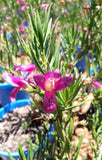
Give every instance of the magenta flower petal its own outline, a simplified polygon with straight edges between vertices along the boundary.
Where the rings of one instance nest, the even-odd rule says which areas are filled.
[[[23,25],[21,26],[19,26],[19,31],[24,32],[25,28],[25,26]]]
[[[45,85],[44,87],[45,81],[45,77],[42,75],[35,74],[34,77],[33,77],[36,84],[40,89],[45,90]]]
[[[4,74],[3,77],[6,81],[14,86],[18,86],[18,84],[13,81],[14,76],[13,76],[10,74]]]
[[[61,76],[61,71],[60,73],[59,69],[57,69],[53,72],[49,71],[47,71],[45,75],[46,79],[49,78],[54,78],[54,79],[62,77]]]
[[[16,99],[15,98],[18,91],[22,88],[27,88],[27,84],[25,80],[23,78],[15,77],[13,76],[15,75],[7,74],[2,77],[6,80],[6,81],[12,85],[13,85],[17,88],[14,88],[10,95],[10,98],[11,102],[15,102]]]
[[[10,100],[11,102],[15,102],[16,100],[16,96],[18,92],[21,88],[22,87],[17,87],[13,89],[10,95]]]
[[[31,72],[35,70],[36,69],[34,64],[30,64],[23,66],[19,65],[15,65],[14,68],[19,71],[27,72]]]
[[[18,77],[14,77],[13,80],[13,82],[19,86],[23,87],[21,88],[26,88],[27,86],[27,85],[24,79]]]
[[[72,82],[72,79],[74,78],[70,77],[64,77],[60,78],[60,79],[55,81],[55,90],[53,90],[57,92],[62,90],[69,86]]]
[[[23,78],[17,77],[16,77],[13,75],[9,74],[5,74],[4,76],[3,74],[3,78],[9,83],[14,86],[18,86],[16,87],[21,86],[23,87],[21,88],[26,88],[27,86],[26,82]]]
[[[58,78],[62,77],[61,74],[60,70],[58,69],[57,69],[53,72],[54,74],[54,78]]]
[[[20,71],[21,71],[22,67],[22,65],[16,65],[15,63],[14,68],[15,70]]]
[[[47,71],[45,74],[46,79],[49,78],[54,78],[54,73],[50,71]]]
[[[39,88],[45,91],[44,98],[43,111],[46,113],[51,113],[55,111],[56,109],[56,101],[55,92],[60,91],[64,89],[72,83],[72,81],[73,77],[67,77],[67,76],[62,78],[61,73],[59,70],[60,69],[56,69],[54,72],[48,71],[46,72],[45,76],[36,74],[35,76],[34,74],[34,78],[36,85],[38,85]]]
[[[43,108],[44,113],[53,113],[56,109],[56,100],[55,93],[53,92],[48,92],[46,91],[44,95],[44,99]]]
[[[92,86],[93,88],[96,87],[100,89],[101,87],[102,89],[102,85],[97,81],[93,82]]]

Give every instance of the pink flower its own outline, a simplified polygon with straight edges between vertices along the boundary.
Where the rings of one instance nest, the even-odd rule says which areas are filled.
[[[82,26],[80,24],[78,27],[78,30],[81,30],[82,28]]]
[[[1,26],[1,30],[4,30],[4,26]]]
[[[2,10],[6,11],[7,9],[7,7],[3,7]]]
[[[101,89],[102,88],[102,84],[101,86],[100,82],[93,80],[92,83],[92,88],[96,88],[95,87],[99,89]]]
[[[25,4],[25,8],[28,9],[29,9],[29,2],[26,2]]]
[[[84,77],[81,79],[86,82],[83,83],[86,85],[91,85],[90,91],[94,88],[102,89],[102,86],[100,82],[95,80],[95,79],[90,78],[92,77],[86,77],[88,78]]]
[[[26,0],[18,0],[19,5],[20,4],[24,4],[22,3]]]
[[[29,2],[25,2],[25,6],[28,6],[29,4]]]
[[[7,19],[8,21],[12,21],[12,17],[10,15]]]
[[[63,8],[62,9],[62,13],[66,15],[67,13],[67,9]]]
[[[37,75],[39,74],[34,75],[34,80],[37,86],[41,89],[45,91],[44,98],[43,107],[43,111],[46,113],[51,113],[55,111],[56,109],[56,101],[55,92],[56,92],[60,91],[64,89],[71,84],[72,80],[72,77],[66,77],[68,76],[63,77],[62,78],[61,73],[57,68],[54,72],[48,71],[47,71],[45,75]]]
[[[1,26],[0,30],[0,34],[3,34],[4,26]]]
[[[68,0],[69,2],[73,2],[75,0]]]
[[[25,9],[30,9],[28,8],[30,7],[25,5]]]
[[[25,10],[25,6],[22,6],[20,9],[21,12],[24,12]]]
[[[49,6],[49,4],[41,4],[40,7],[44,9],[47,9]]]
[[[14,69],[19,70],[17,71],[28,72],[29,75],[30,73],[30,72],[34,71],[36,69],[34,64],[30,64],[26,65],[14,65]]]
[[[83,29],[84,32],[88,32],[88,28],[86,27],[84,28]]]
[[[52,26],[53,29],[55,27],[56,30],[60,28],[57,26],[56,27],[54,23]]]
[[[23,34],[25,27],[26,26],[22,25],[20,26],[19,27],[19,32],[20,30]]]
[[[16,87],[12,90],[12,91],[10,95],[10,98],[11,102],[15,102],[16,100],[16,98],[15,98],[18,92],[21,88],[27,88],[27,86],[26,82],[23,78],[15,77],[16,76],[9,74],[5,74],[7,75],[3,75],[3,78],[9,83],[14,86]]]

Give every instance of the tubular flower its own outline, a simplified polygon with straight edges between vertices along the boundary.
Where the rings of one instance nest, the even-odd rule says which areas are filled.
[[[40,89],[45,91],[44,98],[43,107],[43,111],[46,113],[51,113],[55,111],[56,109],[56,101],[55,92],[56,92],[60,91],[64,89],[71,84],[72,80],[72,77],[67,77],[69,76],[63,77],[61,76],[61,72],[57,69],[53,72],[49,71],[47,71],[45,75],[41,75],[35,74],[34,76],[34,80],[36,84]]]
[[[12,91],[10,95],[10,98],[11,102],[15,102],[16,100],[16,96],[18,92],[21,88],[27,88],[27,86],[26,82],[23,78],[15,77],[14,75],[8,74],[7,75],[3,75],[3,78],[9,83],[14,86],[16,87],[12,90]]]
[[[29,64],[24,66],[20,65],[15,65],[14,68],[19,71],[26,72],[28,72],[28,74],[36,69],[34,64]]]

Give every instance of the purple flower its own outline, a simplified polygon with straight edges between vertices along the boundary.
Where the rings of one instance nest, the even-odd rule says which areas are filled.
[[[36,84],[37,84],[39,88],[45,91],[44,98],[43,107],[43,111],[46,113],[51,113],[55,111],[56,109],[56,103],[57,105],[56,101],[55,92],[56,92],[60,91],[64,89],[71,84],[72,80],[72,77],[68,77],[68,76],[63,77],[62,78],[61,73],[57,68],[54,72],[48,71],[47,71],[45,75],[41,75],[35,74],[34,76],[34,80]]]
[[[16,76],[9,74],[5,74],[7,75],[3,75],[3,78],[9,83],[14,86],[16,87],[12,90],[12,91],[10,95],[10,98],[11,102],[15,102],[16,100],[16,98],[15,98],[18,92],[21,88],[27,88],[27,86],[26,82],[23,78],[15,77]]]

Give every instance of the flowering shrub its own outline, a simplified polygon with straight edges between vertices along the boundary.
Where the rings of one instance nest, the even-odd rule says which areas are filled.
[[[86,159],[96,159],[101,156],[100,147],[102,143],[102,114],[101,103],[102,90],[101,79],[102,75],[101,62],[101,49],[102,51],[101,42],[102,35],[101,24],[102,17],[101,14],[102,10],[101,9],[102,1],[77,1],[71,0],[67,1],[63,0],[57,1],[52,0],[46,1],[44,4],[37,0],[33,2],[29,0],[30,1],[19,0],[17,3],[11,0],[11,8],[14,4],[15,10],[8,10],[10,5],[2,2],[2,15],[5,15],[5,10],[10,13],[11,18],[7,18],[7,24],[9,24],[9,28],[4,25],[5,21],[3,21],[1,26],[2,46],[0,56],[0,64],[7,73],[2,75],[5,80],[16,87],[11,93],[10,99],[13,103],[16,99],[16,94],[20,89],[24,89],[33,94],[33,106],[38,109],[43,118],[46,114],[45,126],[51,123],[54,127],[53,135],[49,134],[54,138],[53,144],[49,142],[48,137],[45,143],[45,137],[42,133],[41,136],[41,141],[37,141],[38,145],[37,158],[45,157],[47,159],[46,154],[52,159],[64,159],[75,160],[79,157],[82,140],[82,136],[80,136],[76,145],[72,144],[75,127],[74,116],[77,114],[86,116],[88,127],[92,132],[92,134],[95,144],[91,143],[92,147],[91,155],[88,153]],[[30,150],[33,150],[33,145],[30,141]],[[7,37],[7,32],[9,31],[11,37]],[[38,100],[34,97],[37,93]],[[19,63],[19,56],[21,61]],[[65,120],[63,117],[66,115]]]

